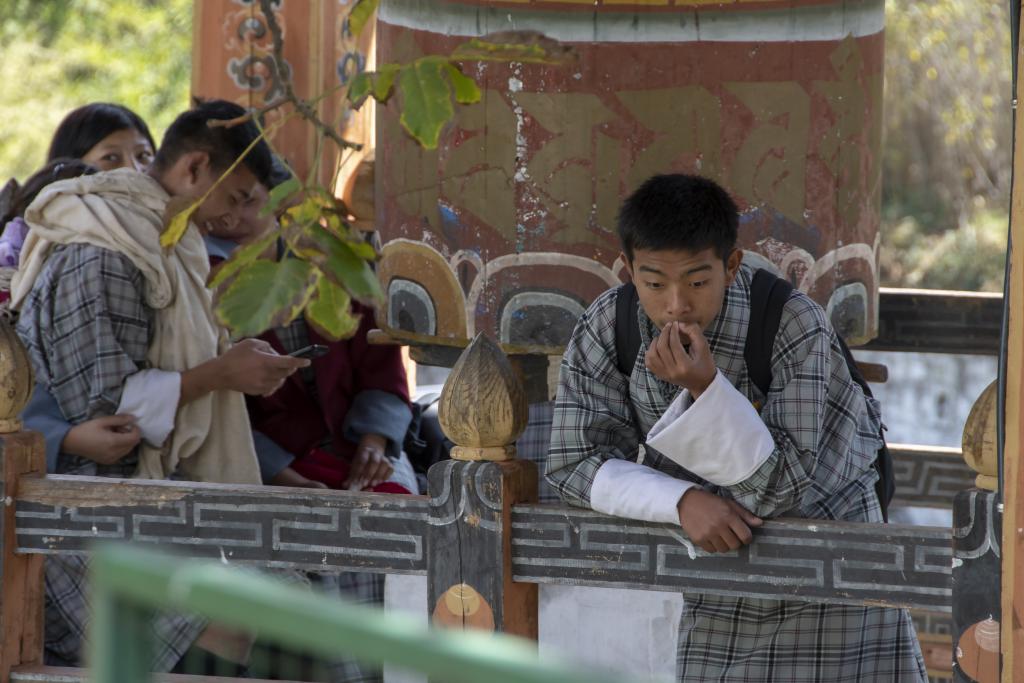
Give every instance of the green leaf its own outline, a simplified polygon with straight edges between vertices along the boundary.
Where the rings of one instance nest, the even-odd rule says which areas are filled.
[[[437,149],[442,128],[455,115],[451,99],[451,85],[441,74],[446,62],[432,56],[419,59],[403,68],[398,77],[399,86],[402,92],[402,112],[400,121],[404,128],[426,149]]]
[[[316,273],[308,262],[292,258],[287,258],[279,262],[261,259],[246,266],[220,296],[215,309],[218,319],[237,336],[255,336],[275,327],[287,324],[299,315],[312,295],[315,284]]]
[[[490,61],[551,64],[561,64],[576,60],[578,56],[575,50],[570,46],[562,44],[536,31],[504,31],[473,39],[457,47],[451,54],[452,60]]]
[[[319,277],[315,293],[306,310],[306,319],[318,333],[332,340],[337,340],[350,337],[358,330],[360,317],[351,313],[351,298],[343,288],[339,287],[327,277]]]
[[[204,197],[194,202],[184,210],[173,215],[160,237],[160,243],[162,247],[167,248],[175,246],[181,239],[187,230],[192,216],[205,198],[205,194]]]
[[[372,96],[381,103],[386,103],[392,93],[396,77],[401,69],[401,65],[392,63],[381,66],[377,71],[369,72],[363,72],[355,76],[348,87],[348,98],[355,108],[359,108],[368,96]]]
[[[231,254],[230,258],[216,267],[208,284],[209,288],[216,289],[244,268],[254,261],[278,239],[279,233],[275,229],[259,240],[237,249]]]
[[[366,262],[350,244],[318,225],[310,225],[303,232],[303,236],[294,247],[297,254],[315,264],[323,274],[337,285],[343,287],[356,299],[371,304],[383,299],[383,293],[376,275]]]
[[[267,202],[260,212],[259,216],[267,216],[275,212],[282,203],[289,197],[301,188],[301,181],[293,175],[290,179],[278,185],[269,193],[269,197]]]
[[[464,75],[458,66],[449,62],[446,66],[449,76],[454,87],[456,100],[461,104],[472,104],[478,102],[481,97],[481,91],[474,80]]]
[[[374,98],[379,102],[384,103],[390,98],[396,78],[401,69],[401,65],[392,63],[381,66],[378,70],[374,79],[373,94]]]
[[[358,241],[346,240],[346,242],[352,249],[355,254],[364,260],[372,262],[377,259],[377,253],[372,244],[365,241],[359,240]]]
[[[349,84],[347,92],[347,97],[354,107],[358,109],[374,89],[375,74],[372,72],[362,72],[353,77]]]
[[[353,36],[359,36],[371,18],[379,3],[379,0],[357,0],[357,2],[349,14],[349,27]]]

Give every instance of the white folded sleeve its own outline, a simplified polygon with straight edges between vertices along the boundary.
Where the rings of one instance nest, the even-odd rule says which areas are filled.
[[[682,496],[694,483],[680,480],[646,466],[628,460],[612,459],[603,463],[598,470],[593,481],[590,494],[591,506],[595,511],[632,519],[654,522],[679,524],[677,505]]]
[[[770,457],[776,447],[771,434],[750,402],[719,372],[709,387],[693,403],[687,389],[678,396],[648,434],[647,444],[686,469],[711,483],[722,486],[734,485],[748,478]]]
[[[160,447],[173,429],[181,391],[181,373],[150,369],[141,371],[130,376],[125,380],[120,403],[117,410],[117,414],[129,414],[135,417],[143,439],[155,447]]]

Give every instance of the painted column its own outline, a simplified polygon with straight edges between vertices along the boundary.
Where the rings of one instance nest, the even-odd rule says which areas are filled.
[[[378,320],[394,337],[427,344],[462,345],[481,330],[493,335],[508,353],[560,353],[580,312],[600,293],[625,278],[614,226],[620,201],[652,174],[675,171],[703,173],[727,186],[741,207],[741,243],[751,262],[776,269],[826,307],[837,328],[853,343],[869,340],[876,332],[884,9],[883,0],[736,0],[586,1],[382,0],[378,19],[379,62],[405,62],[425,54],[447,54],[471,37],[507,30],[537,31],[575,47],[580,61],[567,66],[508,63],[467,63],[466,70],[485,90],[481,103],[460,109],[437,151],[423,151],[400,128],[395,107],[378,108],[377,225],[386,243],[381,271],[388,303]]]
[[[260,109],[281,99],[284,87],[274,76],[272,38],[256,0],[195,0],[192,92],[194,96],[229,99],[249,108]],[[368,29],[357,40],[349,33],[346,18],[354,0],[274,0],[277,20],[283,29],[285,59],[297,96],[312,98],[346,83],[357,73],[365,69],[368,56],[372,54],[373,31]],[[295,119],[286,124],[272,139],[274,146],[301,175],[307,173],[316,159],[319,136],[310,124]],[[348,140],[372,143],[372,109],[348,114],[343,120],[340,94],[324,98],[319,107],[320,118],[339,127]],[[324,142],[319,181],[328,185],[334,177],[339,155],[332,142]],[[269,126],[291,110],[282,108],[268,112],[265,123]],[[353,169],[362,155],[348,156],[346,167]]]

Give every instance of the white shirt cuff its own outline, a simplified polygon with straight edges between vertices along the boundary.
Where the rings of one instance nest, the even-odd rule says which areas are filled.
[[[732,486],[750,477],[774,452],[775,444],[771,434],[748,399],[735,388],[722,373],[718,372],[712,383],[694,402],[686,389],[678,396],[648,434],[647,444],[689,471],[710,482],[720,486]]]
[[[154,447],[161,447],[174,427],[181,389],[181,373],[150,369],[141,371],[130,376],[125,381],[117,414],[129,414],[135,417],[143,439]]]
[[[621,517],[652,522],[679,524],[677,505],[683,494],[696,484],[680,480],[646,466],[628,460],[612,459],[603,463],[598,470],[591,487],[590,495],[591,507],[596,511]]]

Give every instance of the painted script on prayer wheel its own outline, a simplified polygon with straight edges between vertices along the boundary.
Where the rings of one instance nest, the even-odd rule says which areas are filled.
[[[616,214],[621,201],[650,175],[668,172],[700,173],[726,186],[741,209],[740,243],[749,262],[776,270],[824,306],[838,330],[852,342],[866,341],[876,333],[884,8],[883,0],[739,0],[557,1],[381,0],[378,23],[378,63],[405,62],[427,54],[447,55],[470,38],[501,31],[538,31],[575,49],[578,60],[567,65],[516,63],[465,63],[465,70],[484,90],[480,103],[460,108],[437,150],[423,150],[400,128],[396,106],[377,108],[377,226],[385,245],[380,271],[387,301],[377,321],[399,338],[430,343],[463,343],[481,330],[496,337],[508,352],[557,353],[566,343],[578,316],[597,295],[626,278],[616,233]]]

